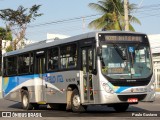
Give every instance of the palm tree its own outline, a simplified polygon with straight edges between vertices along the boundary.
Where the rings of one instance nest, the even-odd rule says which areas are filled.
[[[102,16],[101,17],[96,19],[89,23],[89,28],[92,28],[106,30],[124,30],[125,26],[124,17],[124,9],[123,4],[124,6],[123,0],[100,0],[102,1],[98,1],[98,3],[90,3],[89,6],[90,8],[94,9],[99,12]],[[134,23],[141,24],[139,20],[135,17],[131,15],[130,14],[136,8],[136,4],[129,4],[129,26],[129,30],[134,31],[136,31],[135,30],[131,24],[131,22]]]

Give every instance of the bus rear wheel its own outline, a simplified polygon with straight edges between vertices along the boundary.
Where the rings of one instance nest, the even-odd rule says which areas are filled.
[[[125,103],[127,104],[116,104],[112,107],[114,108],[116,112],[124,112],[128,109],[129,105],[130,104]]]
[[[23,109],[26,110],[32,110],[33,108],[32,104],[29,102],[29,95],[28,91],[24,90],[23,89],[22,95],[22,99],[21,100]]]
[[[81,103],[80,97],[79,93],[77,89],[74,89],[71,96],[71,108],[73,112],[85,112],[86,110],[86,106],[82,106]]]

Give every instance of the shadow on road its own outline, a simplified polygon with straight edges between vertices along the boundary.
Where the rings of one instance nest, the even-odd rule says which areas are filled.
[[[100,113],[115,113],[115,111],[112,107],[102,106],[98,106],[100,105],[96,106],[88,106],[86,113],[95,113],[93,114]],[[139,112],[144,111],[142,112],[147,111],[149,110],[143,109],[138,107],[138,104],[137,106],[133,105],[135,106],[130,105],[127,111],[128,112]],[[21,103],[17,103],[13,104],[7,107],[10,108],[18,109],[22,110],[22,108]],[[40,105],[39,109],[37,109],[42,111],[45,110],[51,111],[54,109],[48,108],[47,109],[47,105]],[[56,110],[57,111],[66,111],[64,110],[58,110],[60,109]]]

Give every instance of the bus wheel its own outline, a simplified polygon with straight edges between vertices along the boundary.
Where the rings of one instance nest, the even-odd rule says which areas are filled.
[[[32,110],[33,108],[32,104],[30,103],[29,102],[29,95],[28,91],[24,90],[22,93],[22,100],[21,98],[22,102],[22,106],[24,110]]]
[[[114,108],[116,112],[124,112],[128,109],[129,105],[130,104],[125,103],[127,104],[117,104],[112,107]]]
[[[73,112],[85,112],[86,111],[85,107],[81,105],[80,97],[79,93],[77,89],[74,89],[71,96],[71,107]]]

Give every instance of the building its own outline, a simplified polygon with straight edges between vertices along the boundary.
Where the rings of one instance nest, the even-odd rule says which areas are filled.
[[[57,40],[58,39],[62,39],[70,37],[71,36],[59,34],[53,34],[47,33],[47,39]]]
[[[151,34],[153,35],[148,35],[149,40],[150,42],[152,53],[153,59],[154,69],[155,77],[156,85],[156,89],[159,89],[160,91],[160,34]]]
[[[2,40],[2,54],[6,53],[6,50],[5,50],[7,46],[10,46],[11,42],[10,40]]]

